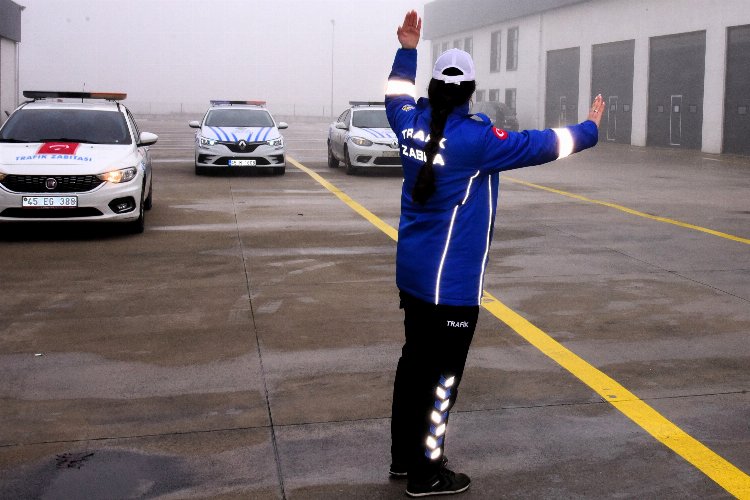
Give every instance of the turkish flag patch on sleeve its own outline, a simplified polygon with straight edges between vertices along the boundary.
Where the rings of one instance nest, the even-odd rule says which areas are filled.
[[[508,134],[505,130],[497,128],[498,127],[493,127],[493,131],[496,137],[501,140],[505,140],[508,138]]]
[[[42,144],[36,154],[53,154],[74,155],[80,143],[51,142],[46,143]]]

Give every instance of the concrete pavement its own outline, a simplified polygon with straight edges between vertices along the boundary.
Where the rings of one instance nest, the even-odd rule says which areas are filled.
[[[391,385],[403,335],[394,276],[395,243],[306,174],[290,165],[285,176],[194,176],[189,118],[151,118],[139,125],[161,137],[154,149],[154,209],[147,214],[145,234],[127,237],[107,228],[41,226],[1,227],[0,265],[0,498],[402,498],[404,483],[387,479]],[[517,179],[750,239],[750,161],[744,158],[712,156],[694,152],[606,145],[553,164],[511,172],[504,179],[485,289],[557,341],[614,379],[682,430],[746,474],[750,469],[750,371],[750,245],[535,188],[513,181]],[[473,477],[472,488],[461,498],[729,498],[727,491],[483,309],[457,406],[452,414],[447,450],[451,465]],[[287,153],[322,175],[391,226],[398,224],[400,177],[390,175],[349,176],[325,166],[325,124],[289,121]]]

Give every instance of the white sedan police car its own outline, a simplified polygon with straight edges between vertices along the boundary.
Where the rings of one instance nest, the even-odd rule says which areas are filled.
[[[332,168],[338,167],[340,161],[345,164],[347,174],[353,174],[360,170],[384,167],[401,169],[401,162],[396,135],[391,129],[387,119],[383,102],[372,102],[350,101],[351,107],[347,109],[329,126],[328,139],[328,165]]]
[[[285,159],[284,140],[279,130],[288,128],[288,124],[282,121],[277,124],[265,106],[265,101],[211,100],[211,104],[202,121],[191,121],[188,126],[198,129],[195,138],[195,172],[197,176],[218,169],[252,168],[263,169],[279,175],[285,174]]]
[[[127,95],[120,93],[99,93],[24,91],[23,95],[31,100],[20,105],[0,128],[0,222],[15,221],[111,221],[124,222],[129,232],[139,233],[144,231],[144,211],[151,208],[153,196],[151,162],[148,146],[158,141],[155,134],[140,131],[130,111],[120,103]]]

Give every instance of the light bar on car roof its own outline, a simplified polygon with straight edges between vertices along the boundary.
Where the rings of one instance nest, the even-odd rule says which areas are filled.
[[[117,101],[126,99],[127,93],[100,92],[80,92],[58,91],[23,91],[23,96],[27,98],[37,99],[52,98],[99,99]]]
[[[211,105],[226,105],[226,104],[230,105],[237,104],[254,105],[261,106],[266,104],[266,101],[262,100],[210,100]]]
[[[349,101],[349,104],[353,106],[383,106],[385,102],[381,101]]]

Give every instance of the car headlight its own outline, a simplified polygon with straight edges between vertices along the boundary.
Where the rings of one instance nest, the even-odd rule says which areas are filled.
[[[373,142],[367,139],[359,137],[351,137],[350,140],[355,144],[359,146],[364,146],[368,147],[373,145]]]
[[[106,182],[115,183],[124,183],[130,181],[136,177],[138,170],[134,167],[130,167],[122,169],[115,170],[100,174],[97,175],[98,178]]]
[[[203,136],[199,136],[199,142],[201,147],[214,146],[218,141],[215,139],[208,138]]]
[[[279,137],[275,139],[269,140],[267,142],[268,146],[269,145],[276,148],[280,148],[284,146],[283,137]]]

